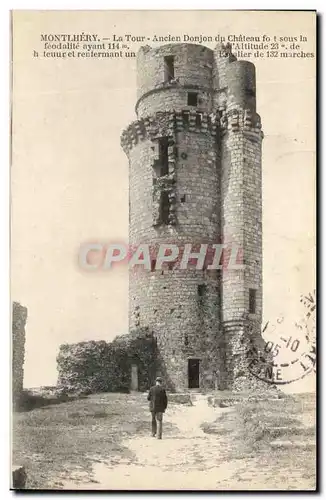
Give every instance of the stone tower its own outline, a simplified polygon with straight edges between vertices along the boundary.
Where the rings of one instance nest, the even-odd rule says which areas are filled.
[[[131,269],[129,280],[129,318],[130,328],[148,327],[156,339],[159,354],[158,369],[170,389],[179,390],[190,388],[232,388],[237,379],[248,374],[247,351],[252,342],[259,342],[262,317],[262,208],[261,151],[262,135],[260,118],[256,111],[256,85],[254,64],[246,61],[238,61],[228,46],[218,45],[214,51],[202,45],[188,44],[169,44],[158,48],[142,47],[137,54],[137,83],[138,93],[136,107],[137,119],[122,133],[121,144],[129,159],[130,210],[129,241],[131,245],[148,244],[153,245],[174,243],[184,248],[185,244],[192,244],[194,253],[201,243],[229,242],[242,248],[244,269],[196,270],[196,262],[185,270],[168,264],[160,270],[149,269]]]

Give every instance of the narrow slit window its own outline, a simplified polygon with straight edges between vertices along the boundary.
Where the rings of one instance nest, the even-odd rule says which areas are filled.
[[[196,116],[196,126],[200,127],[202,124],[202,115],[201,113],[197,113]]]
[[[194,92],[189,92],[187,98],[187,104],[190,106],[197,106],[198,104],[198,94]]]
[[[174,79],[174,56],[167,56],[165,57],[164,58],[164,81],[167,82],[168,82]]]
[[[154,272],[156,267],[156,259],[152,259],[151,262],[151,272]]]
[[[167,137],[163,137],[159,139],[159,172],[160,176],[168,175],[169,171],[168,164],[168,139]]]
[[[187,111],[183,113],[184,122],[185,124],[189,124],[189,111],[188,113]]]
[[[160,217],[161,223],[166,224],[168,224],[169,220],[170,203],[168,193],[164,190],[161,194],[160,207]]]
[[[254,289],[249,289],[249,313],[251,314],[255,314],[256,312],[256,292],[258,292]]]

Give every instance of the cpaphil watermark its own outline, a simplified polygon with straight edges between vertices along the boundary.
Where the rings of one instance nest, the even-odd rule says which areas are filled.
[[[83,269],[88,271],[112,269],[116,265],[127,265],[131,269],[141,269],[149,271],[160,271],[165,268],[172,270],[176,269],[185,270],[189,268],[199,270],[218,270],[225,269],[242,270],[246,267],[243,263],[243,253],[240,245],[229,243],[163,243],[155,245],[151,245],[146,243],[137,245],[128,245],[124,243],[115,243],[105,244],[93,242],[89,242],[81,245],[78,255],[79,266]]]
[[[310,374],[316,371],[316,359],[315,311],[316,307],[315,298],[315,293],[305,296],[301,296],[301,302],[306,306],[306,312],[302,320],[298,323],[294,324],[295,328],[290,328],[297,333],[291,335],[287,334],[288,329],[284,321],[284,317],[278,318],[274,325],[266,324],[262,333],[268,330],[270,338],[265,344],[263,351],[260,352],[252,346],[248,353],[248,368],[252,375],[265,382],[278,385],[288,384],[297,381]]]

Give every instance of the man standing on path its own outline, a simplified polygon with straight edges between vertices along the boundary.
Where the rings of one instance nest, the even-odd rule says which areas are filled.
[[[162,378],[157,376],[156,381],[156,385],[151,387],[149,391],[147,399],[150,403],[150,409],[152,416],[152,435],[154,438],[157,433],[157,439],[162,439],[162,426],[163,414],[167,407],[167,397],[166,392],[162,385]]]

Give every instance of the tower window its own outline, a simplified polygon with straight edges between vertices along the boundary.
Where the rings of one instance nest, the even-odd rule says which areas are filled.
[[[197,286],[197,292],[198,298],[200,303],[202,303],[207,290],[207,285],[203,284],[201,284]]]
[[[159,170],[160,176],[168,175],[168,139],[167,137],[163,137],[159,139]]]
[[[189,113],[190,112],[186,111],[184,112],[183,113],[183,119],[185,124],[189,124]]]
[[[202,123],[202,114],[200,113],[196,113],[196,126],[200,127]]]
[[[187,96],[187,104],[190,106],[197,106],[198,102],[198,94],[195,92],[189,92]]]
[[[174,56],[167,56],[165,57],[164,58],[164,81],[167,82],[168,82],[174,79]]]
[[[152,259],[151,262],[151,272],[154,272],[156,267],[156,259]]]
[[[251,314],[255,314],[256,312],[256,292],[258,292],[254,289],[249,289],[249,313]]]
[[[166,224],[168,224],[169,220],[169,213],[170,205],[168,193],[166,191],[162,191],[161,193],[160,204],[160,219],[161,223]]]

